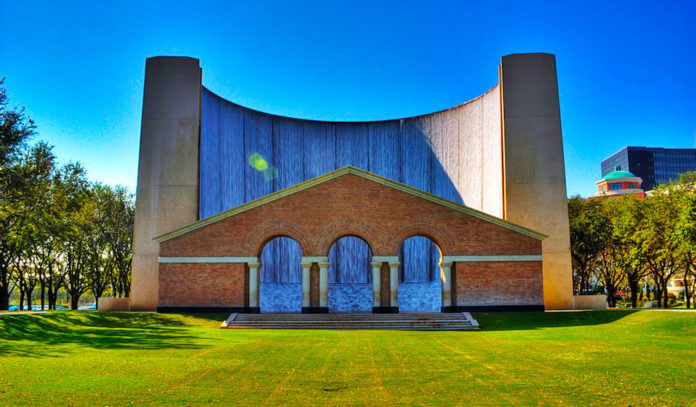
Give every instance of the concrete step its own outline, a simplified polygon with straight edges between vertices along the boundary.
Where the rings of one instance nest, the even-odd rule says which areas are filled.
[[[478,329],[478,322],[468,313],[407,313],[393,314],[349,313],[344,314],[232,314],[221,326],[225,328],[278,329],[313,329],[346,330],[462,330]]]

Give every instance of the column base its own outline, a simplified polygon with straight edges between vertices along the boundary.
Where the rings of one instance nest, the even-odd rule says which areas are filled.
[[[231,313],[260,313],[260,307],[246,307],[248,306],[241,307],[235,306],[231,307],[223,306],[157,306],[157,313]]]
[[[455,306],[452,307],[456,310],[453,312],[516,312],[545,311],[545,307],[542,303],[538,305],[485,305]]]
[[[330,312],[329,311],[328,307],[303,307],[301,313],[304,314],[327,314]]]
[[[399,307],[381,306],[379,307],[373,307],[372,309],[372,313],[399,313]]]

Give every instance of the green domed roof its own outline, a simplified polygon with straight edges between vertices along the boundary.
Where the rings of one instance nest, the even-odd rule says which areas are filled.
[[[606,179],[625,178],[637,178],[635,175],[630,172],[626,171],[614,171],[605,175],[602,179]]]

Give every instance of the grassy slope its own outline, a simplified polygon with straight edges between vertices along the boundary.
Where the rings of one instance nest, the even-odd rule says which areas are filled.
[[[151,314],[62,313],[0,316],[0,404],[94,405],[153,404],[168,402],[187,404],[237,403],[262,404],[440,404],[453,405],[480,404],[661,405],[666,404],[693,405],[696,399],[696,313],[606,311],[575,313],[477,314],[483,330],[476,332],[305,331],[217,330],[222,316],[175,316]]]

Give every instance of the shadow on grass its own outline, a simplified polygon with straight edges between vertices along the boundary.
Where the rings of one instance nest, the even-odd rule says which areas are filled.
[[[141,349],[145,350],[170,348],[175,349],[196,349],[202,347],[197,341],[200,337],[193,336],[183,321],[160,314],[130,313],[112,313],[108,314],[93,312],[55,312],[43,314],[5,315],[0,319],[0,356],[15,356],[38,357],[54,356],[71,351],[59,345],[75,345],[96,349]]]
[[[479,322],[481,331],[527,330],[552,327],[564,327],[598,325],[606,324],[614,322],[631,314],[639,311],[635,310],[599,310],[595,311],[587,311],[577,312],[573,311],[563,312],[532,312],[510,313],[472,313],[473,317]]]

